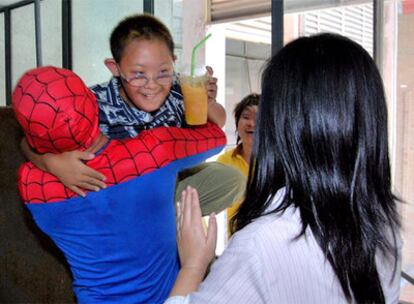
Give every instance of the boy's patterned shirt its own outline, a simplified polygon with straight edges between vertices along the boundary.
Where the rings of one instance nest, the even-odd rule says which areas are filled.
[[[96,96],[99,107],[99,114],[100,128],[103,133],[110,138],[115,139],[119,139],[137,136],[141,131],[161,126],[185,127],[183,98],[181,92],[181,88],[175,80],[165,102],[157,111],[150,113],[131,107],[121,96],[119,90],[120,86],[120,82],[119,78],[113,77],[110,81],[105,83],[96,85],[90,88]]]

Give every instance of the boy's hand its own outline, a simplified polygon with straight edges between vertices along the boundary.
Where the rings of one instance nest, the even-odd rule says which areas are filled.
[[[202,223],[202,216],[199,201],[198,193],[194,188],[188,187],[183,191],[181,200],[177,209],[177,239],[182,269],[190,269],[200,274],[202,278],[209,264],[215,256],[215,250],[217,235],[217,223],[214,213],[210,215],[207,232],[206,234],[205,229]]]
[[[207,85],[208,99],[208,120],[216,124],[220,127],[224,127],[226,119],[226,114],[225,110],[222,105],[216,102],[217,92],[217,78],[212,77],[213,73],[213,69],[208,65],[206,68],[209,78]]]
[[[44,155],[45,159],[44,160],[46,170],[57,177],[65,186],[74,192],[83,197],[87,194],[81,189],[92,191],[98,191],[101,189],[106,188],[106,184],[104,182],[105,176],[99,172],[92,169],[83,163],[83,161],[94,159],[95,155],[88,152],[72,151],[70,152],[66,152],[59,154],[53,154],[49,153]]]
[[[217,79],[216,77],[212,77],[214,72],[212,68],[213,67],[207,66],[206,68],[209,78],[207,84],[208,100],[209,104],[211,102],[216,102],[217,92],[218,87],[217,86]]]

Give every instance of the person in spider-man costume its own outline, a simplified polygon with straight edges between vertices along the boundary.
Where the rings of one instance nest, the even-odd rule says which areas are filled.
[[[73,287],[79,303],[161,303],[166,299],[178,273],[179,265],[176,243],[174,197],[176,175],[180,170],[196,165],[221,150],[226,142],[224,133],[218,126],[211,124],[194,129],[184,129],[172,127],[162,127],[142,132],[138,137],[124,140],[108,140],[98,129],[98,109],[95,98],[79,77],[71,71],[54,67],[43,67],[26,72],[14,90],[12,103],[17,118],[31,147],[40,153],[60,153],[74,149],[94,152],[97,156],[86,164],[105,175],[108,187],[98,192],[91,192],[83,199],[65,187],[56,177],[39,169],[29,162],[22,165],[18,175],[18,187],[22,198],[37,224],[58,246],[64,253],[73,273]]]

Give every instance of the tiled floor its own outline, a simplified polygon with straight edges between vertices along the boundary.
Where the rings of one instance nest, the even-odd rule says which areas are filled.
[[[398,77],[398,98],[397,102],[399,110],[398,109],[397,119],[401,119],[398,124],[400,127],[397,131],[400,137],[400,145],[396,146],[396,155],[402,156],[393,164],[397,168],[395,177],[397,192],[405,201],[402,205],[401,211],[403,222],[403,268],[414,278],[414,189],[413,185],[414,177],[414,98],[414,55],[413,51],[414,23],[414,11],[404,11],[398,15],[398,53],[397,57],[398,63],[397,69]],[[408,283],[401,288],[401,301],[403,301],[414,304],[414,286]],[[408,1],[399,1],[404,4],[410,3],[414,4],[412,0]]]
[[[405,303],[412,303],[414,304],[414,285],[408,284],[408,283],[401,289],[400,301],[402,301]]]
[[[414,277],[414,211],[414,193],[413,189],[406,189],[405,193],[409,193],[410,200],[406,199],[406,203],[402,206],[403,230],[403,269],[412,277]],[[403,281],[403,287],[402,285],[400,300],[406,303],[414,303],[414,285],[413,285],[406,281]]]

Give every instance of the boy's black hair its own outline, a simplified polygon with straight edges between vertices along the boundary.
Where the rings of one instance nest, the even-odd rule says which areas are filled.
[[[147,14],[141,14],[128,17],[121,21],[114,29],[110,37],[110,46],[112,55],[116,62],[120,62],[124,50],[127,44],[134,39],[143,39],[152,40],[157,39],[164,42],[170,51],[172,56],[174,56],[174,42],[171,34],[167,27],[158,19],[151,15]]]

